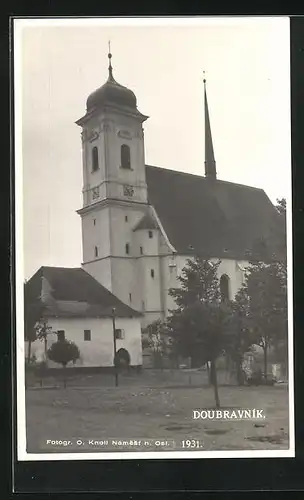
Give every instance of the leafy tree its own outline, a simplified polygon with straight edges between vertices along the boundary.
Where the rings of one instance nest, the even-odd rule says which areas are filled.
[[[78,346],[74,342],[64,339],[53,343],[47,351],[47,355],[50,360],[62,365],[64,369],[64,387],[66,387],[66,372],[65,370],[68,363],[71,362],[75,363],[80,356],[80,352]]]
[[[34,327],[36,334],[36,338],[44,343],[44,346],[45,358],[47,358],[47,338],[49,334],[53,333],[52,328],[48,323],[47,319],[42,318],[36,323]]]
[[[277,199],[276,202],[277,202],[275,206],[279,214],[284,216],[285,218],[286,214],[286,199],[284,198],[280,198],[282,199]]]
[[[231,311],[229,303],[221,300],[221,296],[218,277],[218,269],[221,261],[214,263],[197,255],[193,260],[188,259],[186,265],[178,279],[181,287],[169,289],[169,294],[174,298],[177,308],[171,312],[168,322],[177,350],[183,355],[199,360],[202,365],[210,361],[210,376],[214,391],[216,407],[220,407],[217,379],[216,360],[223,352],[228,341],[228,325],[231,318]]]
[[[43,307],[41,303],[37,302],[31,302],[27,299],[27,295],[24,287],[24,337],[27,342],[28,340],[28,346],[27,359],[29,363],[31,359],[31,347],[33,342],[37,339],[36,324],[43,320],[39,319],[43,317]]]
[[[170,354],[170,349],[168,341],[168,337],[169,331],[166,323],[159,319],[154,321],[143,330],[143,332],[146,336],[143,341],[144,347],[149,347],[152,351],[153,359],[153,363],[156,368],[163,368],[163,357]]]
[[[287,281],[287,267],[286,230],[286,210],[287,204],[285,198],[277,199],[277,203],[276,208],[280,215],[281,225],[281,235],[280,246],[282,250],[281,253],[280,271],[282,274],[285,288]],[[278,341],[275,346],[276,355],[279,362],[283,363],[286,372],[287,368],[288,359],[287,344],[287,334],[285,338]],[[287,303],[286,305],[286,317],[287,315]],[[286,329],[287,331],[287,324]]]
[[[252,350],[252,346],[255,340],[250,329],[249,314],[249,301],[244,287],[239,290],[234,299],[231,303],[232,313],[230,326],[231,330],[230,339],[226,352],[228,356],[235,364],[237,381],[239,385],[244,385],[244,376],[243,367],[244,355]]]
[[[255,344],[263,348],[264,362],[264,370],[265,376],[267,376],[268,360],[268,354],[271,347],[275,347],[284,343],[287,347],[287,271],[285,262],[273,261],[268,264],[261,262],[251,263],[247,270],[246,274],[245,283],[241,291],[242,294],[247,297],[248,301],[247,327],[253,337]]]
[[[286,212],[286,198],[277,199],[277,203],[275,206],[278,215],[277,219],[277,223],[274,230],[276,242],[276,248],[275,255],[273,260],[278,260],[282,262],[287,262],[287,246],[286,231],[287,227]]]
[[[247,329],[247,338],[254,339],[254,343],[262,347],[264,356],[264,372],[267,377],[268,356],[270,348],[274,349],[279,357],[287,363],[287,263],[286,240],[286,198],[277,199],[275,216],[271,225],[269,235],[271,243],[262,238],[256,240],[251,251],[248,256],[249,264],[246,274],[244,286],[239,295],[238,300],[242,294],[246,298],[248,307],[247,315],[242,320],[243,327]],[[240,309],[240,303],[236,305],[236,309]]]
[[[187,259],[186,264],[180,276],[177,277],[180,287],[169,289],[169,295],[173,297],[179,311],[181,311],[189,305],[193,304],[198,301],[206,303],[219,302],[221,298],[221,295],[219,287],[218,272],[220,261],[214,263],[197,255],[194,259]]]

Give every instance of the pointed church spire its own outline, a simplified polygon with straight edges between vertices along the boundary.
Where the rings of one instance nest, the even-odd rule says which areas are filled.
[[[111,62],[112,57],[111,48],[111,44],[109,40],[108,42],[108,46],[109,50],[108,54],[109,66],[108,68],[109,72],[108,82],[115,82],[113,75],[113,70]]]
[[[205,177],[210,178],[216,179],[216,164],[214,154],[213,144],[211,130],[210,122],[208,105],[206,89],[206,84],[205,73],[203,78],[204,86],[204,101],[205,123]]]

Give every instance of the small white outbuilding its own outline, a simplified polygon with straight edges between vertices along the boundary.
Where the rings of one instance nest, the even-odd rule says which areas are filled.
[[[89,274],[81,268],[70,268],[48,267],[42,266],[25,285],[24,289],[25,309],[25,357],[28,353],[28,340],[37,321],[44,321],[52,329],[47,338],[47,348],[53,342],[63,338],[75,342],[80,351],[80,358],[75,365],[81,367],[111,367],[114,363],[114,329],[116,340],[116,352],[129,361],[130,366],[138,367],[142,365],[141,314],[121,301]],[[39,340],[34,340],[31,344],[31,353],[38,360],[44,357],[45,348],[44,343]],[[49,367],[56,367],[55,363],[48,361]]]

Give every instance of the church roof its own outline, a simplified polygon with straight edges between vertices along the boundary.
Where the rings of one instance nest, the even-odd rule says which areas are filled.
[[[158,229],[158,227],[157,223],[150,213],[147,213],[138,223],[134,228],[133,231],[135,231],[145,229]]]
[[[24,289],[25,299],[25,314],[27,307],[34,307],[41,312],[42,308],[46,314],[50,316],[81,317],[108,317],[112,315],[112,308],[115,308],[115,316],[120,317],[136,317],[141,315],[138,311],[134,310],[120,300],[107,289],[81,268],[48,267],[44,266],[39,269],[25,285]]]
[[[187,254],[198,252],[210,257],[227,258],[248,260],[248,251],[252,250],[257,240],[264,240],[271,252],[275,251],[279,228],[278,215],[276,210],[264,191],[261,189],[219,180],[166,169],[153,166],[146,165],[146,177],[148,189],[148,202],[153,205],[170,242],[179,254]]]

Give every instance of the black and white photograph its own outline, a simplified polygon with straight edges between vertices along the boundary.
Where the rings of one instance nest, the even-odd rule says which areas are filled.
[[[15,222],[16,285],[17,427],[18,461],[41,460],[294,457],[293,338],[290,83],[290,48],[289,19],[284,17],[215,17],[161,18],[39,18],[14,20]]]

